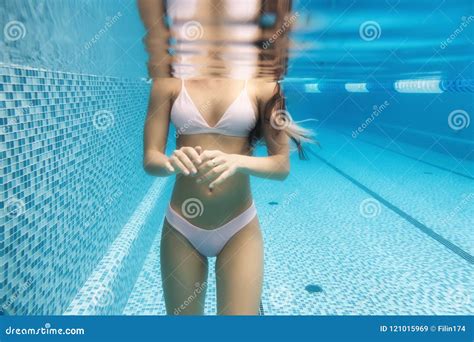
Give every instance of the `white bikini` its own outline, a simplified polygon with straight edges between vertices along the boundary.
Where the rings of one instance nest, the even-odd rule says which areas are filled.
[[[231,104],[224,113],[216,125],[211,126],[207,123],[189,95],[185,87],[184,80],[182,80],[182,85],[180,93],[173,104],[171,111],[171,120],[175,127],[178,134],[188,135],[208,133],[219,134],[229,136],[248,137],[251,131],[255,127],[256,121],[256,115],[247,93],[247,80],[243,89],[236,99]]]
[[[183,79],[180,93],[173,104],[171,110],[171,120],[175,127],[178,134],[183,135],[188,135],[208,133],[239,137],[248,137],[250,133],[255,126],[257,121],[256,114],[248,95],[247,90],[247,80],[242,91],[226,110],[218,122],[214,126],[210,126],[206,121],[190,97],[185,87]],[[254,202],[243,212],[223,225],[215,229],[210,230],[201,228],[192,224],[182,217],[169,205],[165,217],[172,227],[178,231],[203,255],[209,257],[217,256],[231,238],[249,223],[256,215],[256,210]]]

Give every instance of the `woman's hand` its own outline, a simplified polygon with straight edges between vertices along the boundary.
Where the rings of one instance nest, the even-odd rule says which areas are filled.
[[[211,189],[225,181],[225,180],[239,171],[241,162],[241,155],[235,154],[229,154],[216,150],[206,150],[200,154],[202,163],[199,167],[199,176],[196,181],[199,183],[209,182],[209,188]]]
[[[197,174],[197,167],[201,164],[202,160],[200,156],[202,149],[200,146],[192,147],[186,146],[176,150],[172,153],[165,165],[167,169],[170,173],[182,173],[187,176]]]

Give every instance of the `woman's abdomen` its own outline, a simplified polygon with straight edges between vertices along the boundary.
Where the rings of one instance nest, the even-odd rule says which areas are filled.
[[[177,175],[172,197],[171,202],[173,209],[189,222],[203,229],[214,229],[226,223],[249,207],[252,201],[249,176],[245,174],[237,173],[228,178],[223,182],[210,190],[208,182],[198,184],[196,181],[199,176],[185,176],[181,174]],[[178,146],[200,146],[205,150],[219,150],[225,153],[244,154],[248,154],[248,144],[246,139],[225,137],[216,140],[216,137],[210,137],[206,135],[182,137],[178,140]]]

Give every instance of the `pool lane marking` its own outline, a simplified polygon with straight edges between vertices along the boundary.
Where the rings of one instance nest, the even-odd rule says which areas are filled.
[[[379,148],[405,157],[428,165],[442,170],[474,181],[474,177],[454,170],[420,159],[401,152],[396,151],[387,147],[382,146],[376,143],[370,142],[364,139],[357,138],[357,140],[367,144],[372,145]],[[350,135],[339,130],[340,129],[330,128],[325,128],[331,130],[332,130],[344,136],[349,137],[350,137]]]
[[[387,207],[427,235],[437,241],[456,254],[471,264],[474,264],[474,257],[463,249],[446,239],[411,216],[382,197],[382,196],[368,188],[358,181],[323,158],[318,155],[312,150],[308,150],[313,156],[321,161],[329,167],[347,179],[352,183]]]
[[[160,197],[165,189],[168,182],[166,178],[157,178],[152,184],[143,198],[127,222],[123,227],[102,258],[96,265],[94,269],[68,306],[62,315],[89,315],[100,314],[100,306],[94,300],[100,304],[101,300],[105,299],[105,304],[114,298],[115,294],[112,289],[120,274],[122,264],[133,248],[137,248],[136,243],[148,221],[149,216],[153,214],[153,210],[157,204]]]

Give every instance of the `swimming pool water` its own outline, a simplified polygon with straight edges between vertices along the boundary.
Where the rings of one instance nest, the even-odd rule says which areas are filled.
[[[363,142],[353,142],[340,133],[341,127],[319,128],[323,146],[309,162],[293,160],[293,173],[284,183],[256,180],[252,183],[265,243],[265,277],[262,303],[265,314],[288,315],[340,314],[353,315],[384,315],[388,314],[409,315],[472,314],[473,277],[472,254],[473,238],[468,225],[474,209],[466,191],[472,180],[472,162],[461,163],[470,179],[441,168],[446,158],[436,153],[424,152],[422,161],[417,161],[420,152],[408,145],[401,146],[405,155]],[[161,226],[157,226],[156,234],[122,312],[128,315],[165,314],[159,274],[159,243]],[[206,314],[215,314],[215,280],[212,273],[214,263],[211,262]],[[162,201],[151,215],[161,217],[167,201]],[[311,293],[305,289],[310,285],[319,286],[323,291]],[[164,192],[169,193],[171,183],[165,180]],[[448,186],[452,191],[443,193],[439,189]],[[456,245],[461,251],[452,248],[451,244]],[[368,191],[377,194],[375,199]],[[388,143],[379,141],[381,147]],[[446,217],[453,218],[446,224]],[[425,204],[430,200],[438,203]]]
[[[295,34],[294,41],[313,41],[313,49],[294,52],[290,59],[289,76],[283,82],[293,120],[318,119],[303,123],[316,131],[321,147],[313,146],[309,161],[299,161],[293,153],[291,175],[283,182],[252,179],[253,191],[265,242],[265,270],[262,312],[267,315],[359,314],[472,315],[474,287],[472,218],[474,214],[474,127],[469,121],[474,113],[472,91],[472,28],[470,23],[444,48],[439,47],[472,15],[472,3],[463,0],[450,5],[442,1],[386,1],[382,2],[298,1],[294,5],[311,29]],[[140,40],[143,33],[133,1],[85,1],[70,6],[55,2],[6,1],[1,16],[3,27],[15,20],[23,24],[25,31],[15,40],[3,37],[0,70],[0,110],[2,171],[0,251],[0,301],[3,314],[114,314],[137,315],[165,313],[160,277],[159,244],[164,208],[168,203],[173,179],[150,178],[141,168],[142,132],[150,85],[145,76],[145,56]],[[371,42],[360,38],[359,25],[374,19],[381,27],[381,36]],[[215,285],[211,261],[206,313],[215,313]],[[395,86],[400,79],[428,79],[422,86],[410,83],[408,94]],[[102,32],[92,46],[86,45],[97,32]],[[114,24],[104,32],[99,30],[108,22]],[[35,45],[44,38],[43,49]],[[45,17],[52,27],[43,26]],[[173,148],[172,132],[168,149]],[[414,22],[419,30],[409,29]]]

